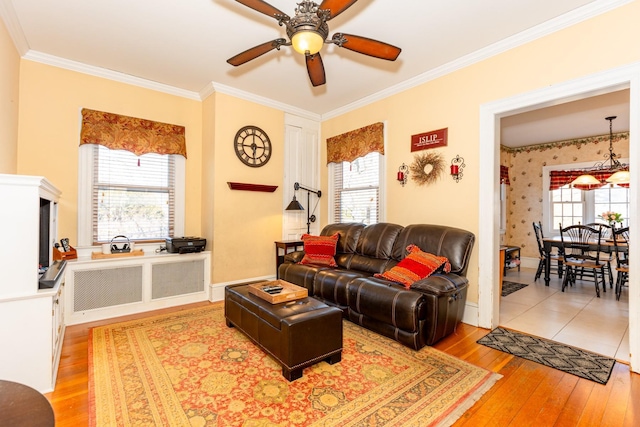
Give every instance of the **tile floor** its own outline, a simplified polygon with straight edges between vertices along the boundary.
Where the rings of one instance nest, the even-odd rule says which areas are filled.
[[[595,288],[592,279],[577,281],[576,285],[561,292],[561,280],[553,273],[549,287],[545,287],[542,277],[534,282],[535,270],[522,267],[520,272],[514,269],[508,270],[503,280],[527,284],[530,285],[505,297],[501,297],[500,306],[500,326],[567,344],[610,357],[622,362],[629,363],[629,334],[628,321],[629,313],[627,289],[623,288],[620,300],[615,300],[615,289],[607,289],[606,293],[601,293],[601,298],[596,297]]]

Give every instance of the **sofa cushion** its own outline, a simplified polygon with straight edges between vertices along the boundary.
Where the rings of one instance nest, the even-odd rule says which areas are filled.
[[[340,236],[336,247],[336,254],[344,253],[351,254],[355,252],[357,243],[360,237],[361,233],[365,226],[363,223],[337,223],[335,224],[330,224],[324,227],[320,234],[323,236],[331,236],[337,233]]]
[[[348,268],[371,273],[381,273],[387,269],[392,253],[395,241],[403,227],[399,225],[388,223],[378,223],[367,226],[363,229],[355,253]]]
[[[302,240],[304,243],[304,250],[305,254],[303,258],[300,262],[302,264],[310,264],[325,265],[333,267],[337,266],[334,256],[336,253],[336,247],[339,237],[338,233],[336,233],[331,236],[315,236],[307,234],[302,234]]]
[[[440,269],[445,272],[449,272],[451,268],[447,258],[437,256],[433,254],[421,251],[416,245],[411,244],[405,249],[409,254],[395,266],[381,274],[375,274],[374,277],[383,278],[395,282],[403,284],[407,289],[415,282],[429,276]]]

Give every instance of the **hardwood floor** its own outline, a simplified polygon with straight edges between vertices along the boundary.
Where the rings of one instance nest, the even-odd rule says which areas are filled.
[[[475,343],[478,339],[486,334],[487,330],[460,324],[456,332],[436,344],[436,348],[474,364],[501,374],[503,378],[456,422],[455,426],[590,426],[640,426],[640,375],[630,373],[628,365],[616,363],[610,379],[605,386],[497,351]],[[203,302],[194,304],[137,315],[67,327],[55,391],[46,395],[51,402],[55,413],[57,427],[71,426],[75,427],[88,425],[88,364],[87,347],[90,328],[104,324],[211,304]]]

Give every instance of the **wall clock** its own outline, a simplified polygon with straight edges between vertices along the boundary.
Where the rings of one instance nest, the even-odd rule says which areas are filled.
[[[265,165],[270,159],[272,151],[271,147],[271,143],[267,134],[261,129],[255,126],[250,125],[242,128],[236,133],[234,144],[236,155],[244,164],[250,167],[259,167]]]

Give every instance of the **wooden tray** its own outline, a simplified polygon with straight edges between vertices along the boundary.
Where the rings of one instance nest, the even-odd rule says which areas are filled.
[[[55,247],[53,247],[53,260],[64,260],[77,259],[77,253],[76,249],[70,246],[70,251],[66,252],[61,251]]]
[[[273,304],[300,299],[308,296],[308,291],[307,289],[282,280],[277,280],[273,281],[269,281],[251,284],[249,286],[249,292],[270,303]],[[262,288],[266,286],[272,286],[274,285],[278,285],[283,287],[282,291],[277,294],[272,294],[262,291]]]
[[[101,252],[92,252],[92,254],[91,258],[94,259],[105,259],[118,258],[125,257],[140,256],[144,255],[144,251],[141,249],[139,250],[134,250],[130,252],[126,253],[122,253],[104,254]]]

